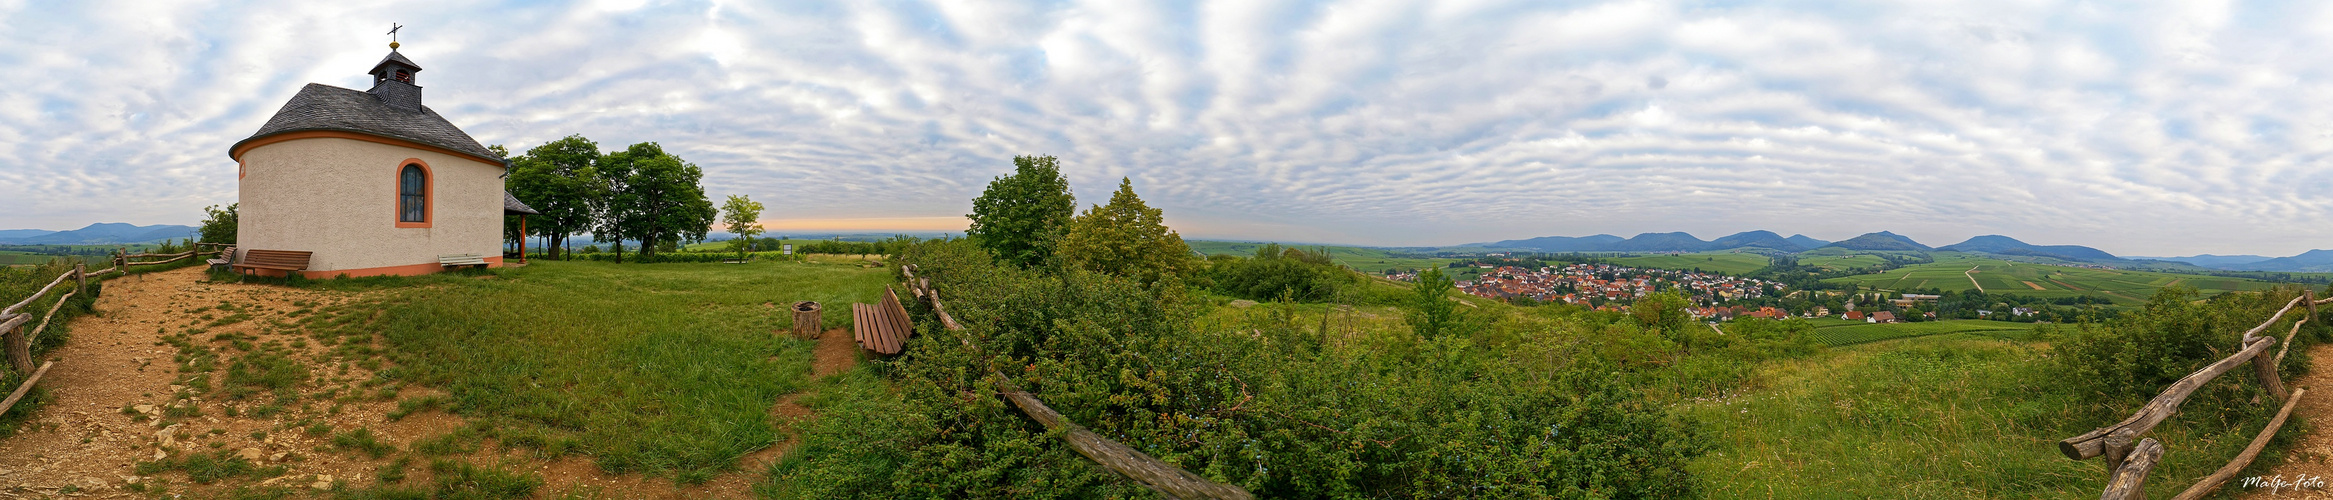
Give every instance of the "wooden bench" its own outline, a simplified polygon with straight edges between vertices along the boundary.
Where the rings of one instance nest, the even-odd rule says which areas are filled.
[[[232,264],[232,260],[235,254],[235,248],[230,246],[223,249],[217,258],[207,259],[206,262],[213,271],[225,270]]]
[[[482,255],[476,254],[459,254],[455,255],[442,255],[438,258],[442,267],[456,267],[477,266],[483,268],[489,264]]]
[[[884,297],[879,304],[852,303],[854,338],[863,349],[886,356],[899,354],[903,350],[904,342],[913,334],[913,324],[892,288],[886,287]]]
[[[305,251],[283,251],[254,249],[243,252],[242,262],[232,264],[232,268],[246,275],[258,270],[274,270],[288,273],[304,270],[309,264],[313,252]]]

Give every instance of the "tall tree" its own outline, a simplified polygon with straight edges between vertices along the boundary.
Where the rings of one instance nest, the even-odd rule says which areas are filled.
[[[976,244],[1005,261],[1021,267],[1035,266],[1049,261],[1054,254],[1053,249],[1075,213],[1075,202],[1066,179],[1060,172],[1056,158],[1049,156],[1018,156],[1013,159],[1015,174],[995,178],[974,202],[973,213],[966,216],[972,221],[966,235]]]
[[[1058,247],[1058,254],[1065,263],[1095,271],[1133,278],[1144,283],[1154,283],[1169,275],[1180,274],[1193,268],[1195,260],[1189,247],[1176,233],[1163,225],[1163,210],[1149,207],[1134,193],[1129,179],[1122,178],[1121,184],[1107,205],[1093,207],[1074,219]]]
[[[239,203],[229,204],[223,210],[214,205],[206,207],[207,218],[202,222],[198,232],[202,242],[232,244],[236,243],[238,227],[238,211]]]
[[[579,135],[572,135],[531,149],[524,155],[513,159],[513,166],[506,183],[512,195],[541,213],[528,220],[527,228],[531,235],[545,237],[556,255],[564,255],[571,235],[590,231],[595,218],[595,199],[603,195],[604,186],[596,169],[601,155],[595,143]]]
[[[763,232],[758,220],[764,208],[763,204],[752,201],[745,195],[730,195],[722,207],[722,224],[727,227],[727,232],[737,235],[737,239],[732,240],[732,245],[739,253],[742,259],[751,246],[753,237]]]
[[[705,195],[701,185],[702,169],[665,152],[657,143],[645,142],[630,146],[624,151],[606,155],[600,160],[601,174],[606,191],[594,232],[605,240],[618,242],[618,262],[621,260],[621,241],[627,237],[640,241],[643,255],[653,254],[658,245],[686,241],[703,241],[718,215],[715,207]]]

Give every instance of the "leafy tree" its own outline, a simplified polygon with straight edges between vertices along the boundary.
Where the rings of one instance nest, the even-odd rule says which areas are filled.
[[[729,232],[738,236],[730,245],[739,252],[741,259],[749,248],[753,237],[764,231],[757,221],[765,207],[761,203],[752,201],[745,195],[731,195],[723,205],[721,223],[727,227]]]
[[[238,211],[239,203],[229,204],[223,210],[215,205],[206,207],[207,218],[202,222],[198,231],[202,242],[232,244],[236,243],[238,227]]]
[[[1408,312],[1407,319],[1413,330],[1421,337],[1429,339],[1436,338],[1453,331],[1459,322],[1457,305],[1450,297],[1455,288],[1453,281],[1436,268],[1430,268],[1419,274],[1413,287],[1415,297],[1412,309]]]
[[[973,201],[974,207],[967,235],[975,244],[1011,264],[1022,267],[1030,267],[1049,261],[1053,256],[1055,246],[1075,214],[1075,202],[1066,179],[1059,171],[1057,159],[1050,156],[1018,156],[1013,159],[1016,171],[1012,175],[995,178],[981,195]]]
[[[596,238],[617,242],[628,238],[640,241],[643,254],[653,254],[659,246],[682,241],[703,241],[718,214],[714,206],[706,197],[701,186],[702,172],[700,168],[666,152],[657,143],[645,142],[602,157],[599,163],[605,191],[597,210],[598,219],[593,230]],[[616,248],[620,263],[621,243]]]
[[[531,149],[524,155],[513,159],[513,166],[506,183],[512,195],[541,214],[529,218],[527,228],[531,235],[547,237],[555,255],[563,255],[570,236],[593,229],[595,201],[604,194],[605,186],[599,177],[597,165],[601,155],[595,143],[579,135],[572,135]]]
[[[1164,225],[1162,210],[1149,207],[1134,193],[1129,179],[1122,179],[1121,185],[1107,205],[1093,207],[1072,221],[1057,250],[1061,259],[1069,265],[1097,272],[1131,278],[1146,284],[1155,283],[1166,276],[1180,274],[1192,268],[1194,263],[1191,250],[1179,235]]]

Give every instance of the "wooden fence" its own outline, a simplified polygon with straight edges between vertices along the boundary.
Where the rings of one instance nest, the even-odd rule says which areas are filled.
[[[2250,464],[2280,429],[2306,389],[2295,389],[2288,396],[2277,368],[2303,324],[2312,320],[2323,321],[2317,312],[2317,305],[2333,303],[2333,299],[2317,300],[2307,291],[2292,300],[2261,324],[2242,333],[2242,349],[2175,382],[2124,421],[2059,442],[2060,452],[2076,461],[2104,455],[2110,478],[2101,500],[2145,499],[2144,481],[2164,452],[2163,444],[2152,438],[2140,438],[2175,413],[2183,401],[2207,382],[2250,361],[2254,375],[2270,398],[2284,400],[2282,408],[2246,448],[2224,466],[2174,497],[2181,500],[2199,499],[2216,490]],[[2268,356],[2269,348],[2280,343],[2274,336],[2262,334],[2296,307],[2306,305],[2309,317],[2295,322],[2273,357]]]
[[[76,263],[73,270],[62,273],[48,284],[24,299],[0,310],[0,348],[9,367],[17,373],[26,376],[25,380],[4,399],[0,399],[0,414],[4,414],[23,398],[56,361],[43,362],[37,369],[33,367],[30,349],[34,342],[46,329],[62,307],[75,296],[87,293],[89,280],[125,274],[134,266],[159,265],[192,258],[204,253],[219,253],[219,250],[208,251],[193,250],[187,252],[171,254],[117,254],[112,259],[114,266],[100,271],[88,271],[86,263]],[[64,292],[29,331],[23,328],[34,316],[20,311],[59,288],[68,279],[72,279],[74,286]],[[136,261],[148,258],[162,258],[158,260]]]
[[[1062,438],[1073,450],[1107,468],[1139,482],[1168,498],[1193,499],[1253,499],[1252,495],[1240,487],[1213,482],[1176,466],[1159,460],[1131,447],[1104,437],[1068,420],[1028,392],[1019,390],[1010,378],[992,369],[989,373],[998,380],[1004,397],[1028,416],[1048,429],[1063,431]],[[910,290],[915,297],[926,300],[943,326],[952,331],[960,331],[964,328],[947,312],[928,279],[915,277],[915,265],[903,265],[901,271],[908,280]],[[968,338],[963,338],[965,346],[974,346]]]

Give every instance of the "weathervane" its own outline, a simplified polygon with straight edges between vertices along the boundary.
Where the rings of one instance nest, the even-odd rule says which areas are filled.
[[[393,23],[392,22],[393,28],[387,34],[392,35],[392,43],[388,45],[394,52],[400,45],[396,40],[396,36],[403,26]]]

